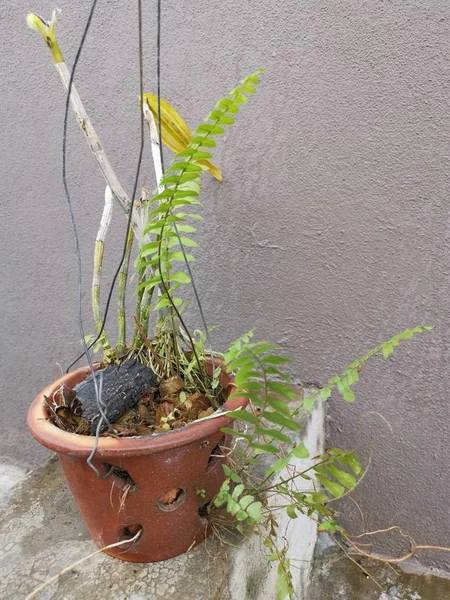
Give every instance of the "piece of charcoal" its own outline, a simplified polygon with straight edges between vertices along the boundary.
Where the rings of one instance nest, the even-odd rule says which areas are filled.
[[[97,386],[100,390],[100,374],[102,374],[102,388],[101,399],[105,405],[104,413],[111,424],[118,419],[128,410],[135,407],[140,398],[147,393],[157,382],[157,377],[152,369],[135,360],[128,359],[120,365],[110,366],[96,372]],[[83,418],[91,424],[91,433],[94,435],[100,418],[100,414],[97,402],[93,377],[91,376],[75,387],[76,397],[81,406]],[[100,431],[104,431],[108,426],[105,422]]]

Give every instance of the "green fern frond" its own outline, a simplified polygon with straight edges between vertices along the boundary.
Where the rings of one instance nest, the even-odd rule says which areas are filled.
[[[169,168],[165,172],[159,185],[165,188],[151,198],[150,203],[152,209],[149,213],[145,234],[156,236],[151,241],[147,241],[140,249],[138,261],[140,270],[150,267],[151,276],[140,284],[138,292],[145,288],[150,291],[159,286],[162,295],[153,304],[155,310],[167,305],[182,306],[182,300],[175,295],[181,285],[190,283],[190,276],[180,271],[172,272],[173,262],[180,259],[180,247],[196,248],[197,244],[190,235],[196,232],[196,227],[188,222],[193,219],[197,220],[202,218],[191,208],[201,204],[199,200],[201,178],[206,168],[203,163],[213,157],[211,151],[216,145],[213,137],[225,134],[225,129],[234,123],[234,116],[240,111],[240,105],[246,103],[248,95],[254,93],[263,69],[259,70],[246,78],[230,92],[229,96],[220,100],[204,122],[194,132],[188,147],[177,154]]]
[[[334,389],[337,389],[339,393],[345,401],[351,403],[355,401],[355,396],[353,391],[349,388],[359,380],[359,375],[364,364],[371,358],[381,353],[385,359],[389,358],[400,344],[400,342],[412,339],[415,335],[432,330],[434,326],[419,326],[411,329],[407,329],[400,333],[394,336],[389,340],[379,345],[360,358],[352,362],[343,372],[340,376],[336,376],[328,380],[327,385],[315,393],[304,400],[303,407],[306,412],[311,411],[317,399],[324,401],[329,399]]]

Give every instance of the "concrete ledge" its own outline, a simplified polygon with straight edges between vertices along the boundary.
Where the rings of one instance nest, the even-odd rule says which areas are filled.
[[[315,561],[308,593],[308,600],[448,600],[450,596],[450,580],[437,577],[429,573],[425,575],[412,574],[405,571],[405,564],[395,566],[360,557],[357,562],[351,560],[344,555],[342,551],[326,534],[321,533],[319,537],[315,553]],[[366,575],[371,574],[371,578]]]
[[[59,599],[70,600],[92,598],[99,599],[132,600],[268,600],[275,597],[276,565],[268,562],[260,539],[256,536],[237,542],[235,538],[229,540],[230,544],[221,542],[212,535],[207,541],[184,555],[161,563],[143,564],[122,562],[100,553],[60,578],[38,596],[39,600]],[[56,459],[51,460],[34,472],[10,491],[6,500],[6,507],[0,519],[0,598],[7,600],[21,600],[39,585],[76,561],[92,553],[95,549],[64,480]],[[295,559],[294,577],[298,599],[306,600],[312,559],[317,533],[313,522],[304,516],[292,521],[280,510],[279,519],[280,534],[289,542],[289,556]],[[323,446],[323,407],[319,406],[305,424],[299,439],[304,441],[313,455],[319,453]],[[298,467],[306,468],[309,460],[298,461]]]
[[[26,477],[26,472],[19,468],[11,465],[2,463],[0,461],[0,504],[7,493],[7,492]]]

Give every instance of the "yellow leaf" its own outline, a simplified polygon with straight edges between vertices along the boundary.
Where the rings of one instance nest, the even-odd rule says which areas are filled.
[[[38,15],[34,13],[29,13],[26,20],[28,27],[40,34],[50,49],[55,63],[59,63],[63,62],[63,57],[55,36],[55,27],[59,10],[54,10],[50,21],[48,22]]]
[[[161,97],[160,103],[161,111],[161,120],[162,140],[169,148],[175,152],[179,152],[187,148],[192,138],[192,133],[182,117]],[[145,100],[155,119],[156,124],[158,121],[158,114],[157,97],[152,94],[144,94]]]
[[[192,137],[191,131],[186,123],[179,113],[167,102],[162,98],[160,99],[161,117],[161,126],[162,142],[173,151],[177,153],[187,148],[191,141]],[[158,119],[158,114],[157,97],[152,94],[144,94],[144,98],[157,124]],[[208,160],[200,161],[218,181],[222,181],[223,179],[220,169]]]
[[[221,182],[223,181],[223,177],[221,172],[220,170],[215,164],[208,160],[201,160],[203,161],[199,161],[199,163],[207,167],[211,175]]]

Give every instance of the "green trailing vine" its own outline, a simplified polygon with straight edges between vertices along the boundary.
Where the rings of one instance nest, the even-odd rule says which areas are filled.
[[[370,463],[363,467],[357,453],[337,448],[330,448],[323,454],[311,458],[305,443],[296,443],[296,435],[301,428],[296,417],[301,409],[294,404],[298,394],[290,383],[290,377],[282,370],[288,359],[277,354],[278,346],[265,342],[252,342],[253,330],[234,342],[224,354],[224,360],[228,371],[235,373],[236,389],[229,398],[247,398],[248,408],[227,412],[229,416],[244,424],[244,428],[223,428],[223,432],[238,440],[232,452],[233,464],[223,466],[226,478],[210,509],[210,515],[214,522],[215,509],[224,509],[235,522],[239,531],[244,532],[245,528],[252,527],[263,537],[269,560],[278,562],[277,599],[294,598],[293,580],[287,546],[278,547],[276,511],[285,510],[289,519],[295,519],[300,513],[318,521],[318,530],[332,533],[346,533],[336,520],[335,513],[330,507],[330,503],[352,492],[365,476]],[[342,374],[329,380],[327,386],[303,400],[302,409],[310,412],[317,399],[327,401],[335,387],[346,402],[354,402],[355,396],[351,388],[358,380],[362,365],[378,353],[388,358],[403,340],[410,340],[417,334],[431,330],[428,325],[403,331],[351,363]],[[257,468],[261,455],[271,455],[270,464],[261,475]],[[298,470],[298,460],[311,459],[308,468]],[[299,480],[306,482],[310,489],[299,491],[295,484]]]
[[[345,401],[351,403],[355,401],[355,397],[353,391],[349,388],[359,380],[359,375],[363,366],[368,360],[376,355],[380,354],[386,359],[391,356],[395,349],[399,346],[400,342],[412,339],[416,335],[423,332],[432,330],[433,326],[419,326],[412,329],[407,329],[400,333],[394,336],[389,340],[376,347],[362,357],[352,362],[344,371],[341,376],[336,376],[328,380],[327,385],[304,401],[304,409],[308,412],[312,410],[314,403],[318,400],[325,401],[329,399],[334,389],[336,389]]]

